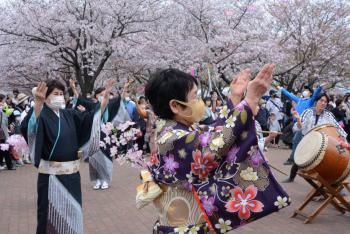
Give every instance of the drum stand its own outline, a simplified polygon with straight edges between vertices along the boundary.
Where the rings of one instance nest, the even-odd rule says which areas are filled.
[[[350,192],[350,188],[349,183],[346,182],[335,185],[332,185],[327,182],[317,173],[309,174],[301,172],[298,172],[298,175],[305,179],[313,188],[307,195],[305,200],[298,209],[294,211],[290,218],[292,218],[298,215],[305,217],[304,224],[311,222],[320,212],[330,204],[334,206],[337,210],[343,214],[347,211],[350,212],[350,203],[344,199],[340,192],[344,187]],[[311,214],[307,214],[302,211],[313,199],[321,194],[325,199],[317,209]]]

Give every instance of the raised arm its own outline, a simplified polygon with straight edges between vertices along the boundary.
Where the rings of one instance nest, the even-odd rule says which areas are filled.
[[[300,98],[291,93],[286,89],[282,87],[278,87],[280,86],[276,87],[280,90],[281,90],[281,93],[291,100],[297,103],[300,101]]]
[[[310,99],[313,101],[315,101],[319,94],[320,94],[322,90],[322,86],[318,85],[316,89]]]
[[[113,79],[109,79],[106,81],[105,88],[104,97],[101,103],[101,113],[105,113],[104,112],[109,102],[109,97],[114,85],[114,81]]]
[[[48,89],[45,82],[40,82],[37,87],[35,94],[35,102],[34,109],[35,117],[37,118],[39,117],[45,101],[46,97],[47,89]]]

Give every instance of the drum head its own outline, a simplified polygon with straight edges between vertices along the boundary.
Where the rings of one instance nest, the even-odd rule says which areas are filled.
[[[334,125],[330,124],[324,124],[317,126],[309,130],[307,133],[308,134],[313,131],[318,131],[324,128],[331,128],[336,129]]]
[[[318,157],[323,147],[324,137],[325,137],[322,133],[315,131],[313,131],[304,136],[303,138],[298,145],[296,149],[294,157],[295,157],[295,162],[299,167],[303,168],[308,167],[315,161],[316,157]]]

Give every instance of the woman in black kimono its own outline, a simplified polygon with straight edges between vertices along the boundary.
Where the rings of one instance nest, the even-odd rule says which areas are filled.
[[[89,169],[90,179],[94,184],[93,189],[108,189],[110,184],[111,184],[113,172],[113,159],[108,152],[109,151],[102,148],[89,157]],[[115,98],[110,99],[106,110],[103,115],[102,120],[103,123],[111,122],[116,126],[129,120],[131,120],[125,108],[120,95]],[[78,98],[78,93],[75,86],[73,82],[71,82],[71,87],[74,94],[75,98],[73,106],[79,109],[85,109],[86,111],[90,111],[96,109],[96,106],[99,106],[107,90],[103,87],[96,89],[93,100],[92,101],[82,98]],[[129,82],[125,84],[124,89],[126,89],[129,84]],[[106,136],[101,133],[101,137],[103,138]]]
[[[38,85],[35,95],[35,103],[34,107],[28,114],[22,123],[21,130],[29,145],[31,158],[39,173],[37,185],[38,198],[37,219],[37,234],[52,233],[83,233],[82,210],[82,201],[79,169],[80,157],[78,154],[79,148],[85,144],[84,151],[84,158],[95,152],[99,145],[99,131],[101,120],[101,113],[103,113],[108,103],[108,97],[113,85],[113,80],[108,80],[106,84],[106,91],[103,102],[93,111],[81,113],[78,111],[70,109],[65,109],[65,103],[64,96],[65,88],[63,84],[56,80],[51,80],[46,83],[42,82]]]

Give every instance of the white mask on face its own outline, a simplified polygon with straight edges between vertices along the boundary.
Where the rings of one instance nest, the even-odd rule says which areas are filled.
[[[49,100],[50,104],[49,102],[49,107],[54,110],[64,109],[65,107],[65,101],[64,96],[52,96]]]
[[[29,106],[26,106],[25,111],[28,112],[29,112],[30,108]]]
[[[305,98],[308,98],[310,95],[309,91],[306,91],[306,90],[302,92],[302,96]]]
[[[101,103],[102,102],[104,97],[103,96],[99,96],[98,99],[99,102]]]

